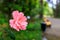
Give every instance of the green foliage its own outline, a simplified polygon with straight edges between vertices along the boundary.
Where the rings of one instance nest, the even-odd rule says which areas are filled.
[[[5,14],[1,13],[0,14],[0,24],[8,23],[7,22],[7,18]]]
[[[39,34],[41,34],[39,30],[37,31],[32,31],[34,30],[30,31],[26,30],[27,31],[21,31],[18,33],[16,33],[16,37],[17,35],[16,40],[41,40],[41,35]],[[21,36],[18,36],[19,35]]]
[[[44,0],[44,5],[43,10],[44,8],[43,12],[44,16],[53,16],[53,12],[52,8],[49,7],[47,2],[45,1]]]
[[[13,9],[17,10],[22,11],[22,7],[16,4],[13,4]]]
[[[40,29],[30,30],[21,31],[17,32],[16,30],[13,30],[9,28],[4,28],[4,32],[2,36],[3,40],[41,40],[41,35],[42,37],[41,32],[41,30]],[[37,28],[39,24],[38,25],[36,22],[37,26],[35,24],[34,29],[36,27]]]
[[[41,12],[41,9],[39,8],[35,8],[33,9],[32,9],[30,14],[31,14],[32,17],[34,17]]]
[[[2,36],[2,32],[0,32],[0,38]]]
[[[40,30],[40,22],[38,21],[34,22],[32,22],[28,24],[27,29],[30,30]]]
[[[40,9],[41,11],[40,7],[40,3],[39,0],[15,0],[17,1],[11,0],[3,0],[3,1],[0,5],[1,10],[0,8],[1,11],[0,16],[0,25],[1,23],[0,28],[2,32],[0,32],[0,35],[2,35],[2,37],[0,37],[0,40],[41,40],[41,35],[40,26],[40,22],[37,21],[37,20],[33,22],[29,22],[28,27],[27,25],[27,30],[23,31],[21,31],[17,32],[17,31],[9,27],[8,22],[8,20],[11,16],[11,12],[14,10],[16,10],[24,12],[24,13],[27,17],[28,15],[32,17],[34,17],[30,20],[32,20],[35,16],[41,12]],[[6,24],[7,26],[5,28],[5,26]],[[34,30],[33,31],[33,29],[34,29]],[[5,25],[4,25],[4,24],[5,24]]]

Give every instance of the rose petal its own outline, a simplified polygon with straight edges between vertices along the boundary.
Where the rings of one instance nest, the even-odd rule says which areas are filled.
[[[13,18],[16,19],[17,19],[19,12],[20,11],[13,11],[12,14]]]
[[[26,15],[25,17],[23,12],[18,13],[20,12],[18,11],[13,11],[12,15],[13,17],[13,19],[9,20],[9,21],[11,28],[12,28],[18,31],[21,30],[26,30],[26,27],[28,23],[26,22],[27,20]]]
[[[15,20],[11,19],[9,21],[11,27],[13,27],[14,23],[14,21]]]

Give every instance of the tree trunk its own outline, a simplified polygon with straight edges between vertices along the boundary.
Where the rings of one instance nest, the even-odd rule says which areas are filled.
[[[57,3],[56,6],[56,10],[54,14],[54,17],[59,18],[60,18],[60,0],[57,0],[56,3]]]
[[[41,8],[40,18],[43,18],[43,0],[40,0]]]

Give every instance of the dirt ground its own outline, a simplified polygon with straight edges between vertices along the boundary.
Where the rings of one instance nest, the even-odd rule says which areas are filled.
[[[60,40],[60,37],[55,36],[53,35],[47,34],[46,36],[47,40]]]
[[[60,19],[54,18],[48,18],[52,23],[51,29],[47,29],[46,32],[46,36],[48,40],[60,40]]]

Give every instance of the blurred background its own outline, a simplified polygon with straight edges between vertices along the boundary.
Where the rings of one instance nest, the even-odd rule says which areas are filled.
[[[59,12],[60,8],[60,0],[0,0],[0,40],[42,40],[42,36],[41,31],[40,22],[41,22],[43,17],[47,17],[60,18],[60,10]],[[20,31],[18,32],[14,30],[9,27],[9,19],[13,17],[11,15],[12,11],[15,11],[13,10],[17,10],[21,12],[24,12],[24,14],[28,19],[28,23],[27,30],[23,31]]]

